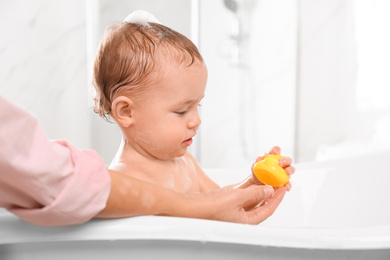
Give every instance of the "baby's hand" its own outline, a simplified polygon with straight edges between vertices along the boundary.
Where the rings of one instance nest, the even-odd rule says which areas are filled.
[[[292,159],[289,157],[282,157],[279,161],[279,165],[283,168],[288,175],[292,175],[295,171],[295,169],[292,165],[291,167]],[[254,173],[253,170],[254,165],[259,161],[263,159],[263,156],[261,156],[257,158],[255,163],[252,166],[252,179],[254,183],[262,184],[257,178]],[[277,146],[276,146],[272,148],[269,154],[280,154],[281,149]],[[285,185],[288,191],[289,190],[291,189],[291,183],[289,182]],[[265,156],[267,155],[266,153]]]

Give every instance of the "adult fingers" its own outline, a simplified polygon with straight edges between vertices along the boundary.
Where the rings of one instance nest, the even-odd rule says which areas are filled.
[[[287,191],[290,191],[292,187],[291,183],[289,181],[285,186]]]
[[[262,202],[268,198],[272,197],[274,193],[274,189],[272,186],[264,185],[253,185],[243,190],[245,192],[242,196],[243,199],[242,206],[245,210],[251,209],[258,205]]]
[[[286,187],[281,187],[277,189],[276,188],[273,196],[266,199],[262,206],[255,208],[251,211],[245,212],[248,224],[258,224],[262,222],[271,216],[275,211],[283,199],[286,192]]]

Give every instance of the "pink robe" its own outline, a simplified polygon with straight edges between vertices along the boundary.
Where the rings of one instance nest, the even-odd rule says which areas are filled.
[[[111,183],[109,174],[102,160],[95,151],[80,151],[66,141],[49,141],[43,133],[37,120],[28,113],[4,99],[0,95],[0,205],[21,218],[31,223],[49,226],[78,224],[88,221],[105,207],[109,195]]]

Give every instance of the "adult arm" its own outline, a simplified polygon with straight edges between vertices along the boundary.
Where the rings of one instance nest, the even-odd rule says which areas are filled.
[[[254,185],[245,189],[223,189],[202,193],[185,194],[172,191],[159,186],[144,182],[123,174],[111,171],[112,187],[106,208],[95,217],[100,218],[115,218],[128,217],[140,215],[163,215],[207,219],[252,224],[257,224],[263,221],[273,214],[285,195],[286,189],[283,187],[276,190],[264,185]],[[252,208],[264,200],[268,202],[257,208]]]
[[[0,96],[0,205],[25,220],[34,224],[51,226],[76,224],[88,221],[104,208],[110,191],[110,178],[108,172],[99,156],[94,151],[80,151],[67,142],[61,141],[49,141],[44,135],[36,119],[28,113],[4,99]]]

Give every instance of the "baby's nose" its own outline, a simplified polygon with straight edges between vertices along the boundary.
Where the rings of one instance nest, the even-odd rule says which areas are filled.
[[[189,129],[196,128],[196,130],[197,130],[201,123],[201,120],[198,112],[196,112],[195,116],[189,121],[188,126]]]

